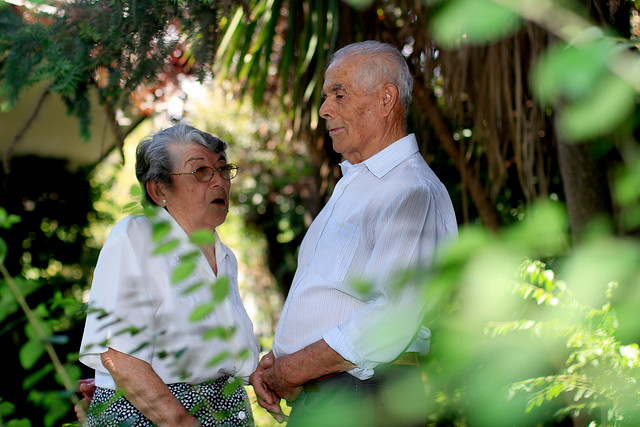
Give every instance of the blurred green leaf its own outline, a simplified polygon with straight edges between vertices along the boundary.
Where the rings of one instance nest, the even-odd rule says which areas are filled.
[[[4,239],[0,238],[0,263],[4,263],[4,261],[6,257],[8,251],[8,247]]]
[[[588,94],[602,77],[607,74],[607,61],[611,52],[612,44],[601,39],[600,41],[587,43],[575,46],[560,42],[550,48],[535,64],[532,74],[532,80],[540,101],[546,104],[554,103],[561,99],[576,100]]]
[[[232,356],[231,355],[231,354],[225,351],[218,354],[212,358],[207,362],[207,366],[213,366],[217,364],[225,359]]]
[[[23,389],[30,389],[36,384],[45,376],[49,373],[54,371],[53,364],[46,364],[45,366],[33,373],[27,376],[23,381]]]
[[[3,402],[1,397],[0,400],[0,417],[5,417],[15,412],[15,405],[10,402],[4,401]]]
[[[175,240],[171,240],[160,245],[154,249],[153,254],[156,255],[164,254],[168,254],[175,250],[179,245],[179,242],[176,238]]]
[[[212,288],[214,295],[214,301],[217,303],[221,302],[229,293],[230,288],[229,286],[229,282],[228,278],[223,276],[217,279],[215,283],[213,283]]]
[[[20,362],[24,369],[31,369],[42,355],[46,352],[42,342],[37,339],[30,339],[20,348],[19,355]]]
[[[154,222],[152,226],[153,234],[153,240],[155,241],[159,240],[163,238],[170,232],[171,228],[170,224],[167,222]]]
[[[637,93],[632,87],[618,77],[612,75],[596,83],[589,94],[584,98],[569,104],[560,111],[560,129],[570,140],[579,141],[595,137],[611,132],[628,119],[636,106]]]
[[[196,267],[196,263],[191,260],[187,260],[183,259],[181,261],[172,272],[172,278],[171,276],[172,283],[178,283],[183,280],[187,278],[192,274]]]
[[[189,321],[194,322],[200,321],[212,313],[215,309],[217,305],[215,302],[208,302],[199,305],[195,308],[194,308],[189,317]]]
[[[182,295],[186,295],[190,293],[194,292],[201,288],[201,287],[205,285],[205,283],[203,282],[198,282],[185,288],[181,290]]]
[[[211,244],[215,243],[215,234],[211,230],[201,229],[194,232],[189,236],[191,241],[196,244],[202,246]]]
[[[528,211],[523,221],[515,224],[506,231],[504,236],[506,244],[513,244],[521,248],[533,257],[542,257],[557,256],[565,252],[569,248],[568,234],[568,216],[562,204],[545,201],[541,201],[534,204]]]
[[[20,222],[21,218],[19,216],[12,214],[8,214],[5,208],[0,207],[0,227],[8,229],[14,224]]]
[[[464,44],[486,44],[514,33],[522,26],[522,20],[518,14],[489,0],[451,0],[434,16],[431,22],[431,29],[437,43],[443,46],[452,48]]]
[[[215,327],[217,328],[212,328],[203,334],[203,339],[206,340],[214,339],[215,338],[223,340],[227,340],[231,338],[236,331],[235,327],[228,328],[222,327]]]
[[[355,9],[360,10],[361,10],[365,9],[373,4],[373,0],[344,0],[344,1]]]

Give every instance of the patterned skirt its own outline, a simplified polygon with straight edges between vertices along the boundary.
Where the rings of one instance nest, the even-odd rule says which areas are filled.
[[[244,387],[238,386],[234,389],[228,391],[225,387],[229,382],[230,376],[225,376],[213,381],[196,385],[185,383],[167,384],[168,388],[193,416],[198,419],[203,426],[255,426],[250,404]],[[151,426],[155,425],[135,407],[119,392],[113,390],[97,387],[88,410],[87,425],[93,427],[104,426],[133,427]]]

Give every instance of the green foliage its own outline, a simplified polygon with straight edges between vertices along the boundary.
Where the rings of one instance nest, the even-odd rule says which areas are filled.
[[[276,91],[284,109],[288,112],[288,119],[300,126],[307,126],[306,120],[310,121],[311,129],[315,130],[318,124],[318,113],[321,102],[320,89],[327,52],[333,52],[338,32],[339,5],[337,0],[305,2],[301,0],[288,1],[286,17],[279,13],[284,4],[282,0],[252,1],[251,16],[244,16],[246,12],[239,8],[224,29],[225,35],[219,47],[215,70],[217,77],[223,80],[230,76],[241,83],[240,89],[244,95],[250,95],[254,105],[259,106],[265,103]],[[307,120],[302,115],[307,113],[304,107],[311,105],[311,114]],[[283,34],[279,29],[284,25],[290,30]],[[277,55],[280,61],[274,62],[271,55]]]
[[[511,9],[502,6],[491,0],[457,0],[459,1],[448,1],[431,24],[437,42],[444,47],[455,47],[461,44],[483,44],[499,39],[517,32],[520,28],[522,23],[521,17]]]
[[[451,416],[463,425],[527,425],[560,421],[567,417],[591,420],[596,425],[636,425],[640,419],[639,391],[640,371],[637,339],[640,333],[636,317],[627,313],[640,303],[636,290],[640,273],[640,244],[636,241],[614,238],[605,233],[594,233],[589,241],[568,249],[562,224],[567,222],[562,210],[542,206],[527,213],[528,220],[513,226],[496,238],[478,229],[462,229],[459,241],[449,247],[438,260],[432,275],[426,277],[428,310],[425,324],[433,330],[432,351],[424,367],[429,392],[434,425]],[[543,256],[555,265],[551,270],[543,261],[532,261],[528,255]],[[543,235],[538,232],[543,221],[552,226]],[[546,240],[553,245],[540,244]]]
[[[562,135],[570,140],[583,141],[609,134],[630,120],[631,115],[637,106],[637,92],[640,88],[636,74],[633,69],[640,59],[636,47],[628,40],[617,38],[578,13],[582,8],[579,2],[555,0],[546,2],[498,0],[450,0],[433,19],[432,27],[436,40],[446,46],[451,47],[474,43],[485,44],[499,39],[518,30],[524,17],[545,28],[561,40],[551,47],[535,65],[531,79],[539,99],[543,104],[556,107]]]
[[[80,119],[82,136],[89,138],[89,87],[99,89],[101,103],[113,109],[128,107],[130,95],[138,88],[155,82],[159,74],[166,73],[174,76],[182,71],[194,74],[200,79],[206,78],[217,44],[217,22],[229,6],[229,2],[190,0],[178,2],[159,0],[140,2],[124,0],[106,0],[92,1],[81,0],[54,5],[55,13],[44,12],[40,9],[12,8],[0,8],[0,98],[3,110],[12,108],[26,89],[39,82],[47,83],[48,90],[57,93],[65,101],[69,113]],[[177,58],[173,55],[181,50]],[[183,50],[188,52],[181,58]]]

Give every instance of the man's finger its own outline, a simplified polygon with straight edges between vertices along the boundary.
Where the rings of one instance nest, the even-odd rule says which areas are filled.
[[[281,412],[276,413],[272,412],[269,412],[274,419],[279,423],[281,424],[282,423],[289,420],[289,417],[283,413]]]
[[[257,400],[259,405],[263,408],[265,409],[273,415],[275,413],[281,413],[281,408],[279,404],[279,402],[276,404],[269,404],[267,403],[263,400],[259,398]]]

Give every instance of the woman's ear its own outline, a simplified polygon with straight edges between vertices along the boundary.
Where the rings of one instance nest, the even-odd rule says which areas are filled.
[[[154,181],[146,181],[146,189],[148,193],[157,205],[164,207],[166,204],[166,193],[167,193],[165,185],[161,183]]]

